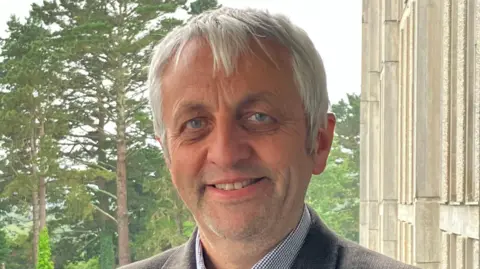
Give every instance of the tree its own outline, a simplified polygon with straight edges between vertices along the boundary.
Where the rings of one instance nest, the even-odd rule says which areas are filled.
[[[87,106],[96,102],[100,105],[97,117],[100,123],[107,125],[107,120],[114,126],[110,133],[116,146],[114,150],[116,179],[116,222],[118,237],[118,248],[119,264],[124,265],[130,262],[127,197],[127,176],[126,165],[129,146],[138,142],[136,133],[143,131],[135,128],[135,116],[146,112],[146,99],[142,96],[146,79],[146,71],[143,64],[148,61],[148,53],[155,41],[182,22],[175,19],[157,19],[174,12],[180,3],[176,1],[164,1],[160,2],[136,0],[94,1],[44,1],[43,7],[37,6],[33,7],[46,24],[58,26],[57,38],[63,46],[63,50],[69,52],[65,56],[65,61],[69,62],[70,72],[76,79],[70,87],[77,93],[70,98],[87,97],[91,102]],[[105,126],[98,126],[95,131],[83,136],[93,136],[94,140],[101,141]],[[108,161],[104,159],[105,163],[96,164],[104,167]],[[105,208],[96,208],[106,213]]]
[[[321,174],[317,176],[313,176],[306,195],[306,202],[311,205],[322,218],[324,222],[341,236],[354,241],[358,242],[359,212],[359,189],[356,176],[355,171],[351,171],[350,159],[348,155],[342,151],[337,138],[335,138],[332,147],[331,153],[325,171]]]
[[[332,104],[332,110],[336,117],[337,123],[335,133],[338,138],[338,141],[342,148],[348,150],[351,154],[351,164],[358,172],[359,168],[359,150],[360,137],[359,133],[360,127],[360,95],[354,94],[347,94],[347,101],[341,100],[336,104]]]
[[[332,110],[337,119],[335,131],[335,135],[326,169],[320,176],[313,176],[307,194],[306,201],[314,207],[328,226],[344,237],[354,241],[358,241],[359,235],[358,227],[359,225],[359,129],[360,99],[358,95],[354,94],[347,94],[347,101],[341,100],[337,103],[332,105]]]
[[[149,146],[148,147],[137,150],[131,157],[128,167],[130,171],[136,171],[129,176],[132,188],[136,188],[136,192],[132,192],[135,196],[129,202],[129,206],[132,211],[131,228],[134,233],[135,259],[137,260],[146,258],[163,251],[181,244],[185,242],[193,232],[194,221],[190,213],[179,197],[171,182],[171,179],[162,154],[157,147]]]
[[[47,25],[55,25],[57,38],[66,53],[65,58],[70,68],[69,74],[75,78],[70,86],[76,93],[73,98],[85,97],[91,101],[83,105],[95,107],[94,103],[98,104],[98,114],[92,114],[98,118],[98,126],[89,135],[89,139],[94,138],[97,142],[106,141],[102,139],[105,127],[109,122],[113,127],[111,133],[111,142],[115,142],[115,149],[112,153],[115,157],[116,187],[116,222],[118,237],[118,253],[120,265],[128,264],[130,260],[129,239],[129,214],[127,204],[127,159],[130,149],[136,145],[145,143],[146,134],[144,130],[138,128],[137,119],[149,113],[146,106],[147,101],[143,94],[145,90],[146,72],[144,63],[148,62],[149,54],[155,43],[182,22],[169,16],[187,1],[169,0],[160,2],[143,0],[87,1],[44,1],[43,7],[35,6],[35,10]],[[189,13],[198,13],[207,8],[216,7],[216,1],[199,0],[190,5],[195,9]],[[107,213],[104,203],[97,210]],[[108,160],[96,164],[104,167]],[[101,188],[102,181],[96,186]],[[97,125],[97,121],[90,121]]]
[[[7,240],[7,238],[6,234],[4,230],[0,228],[0,266],[2,263],[6,263],[8,258],[10,254],[10,250],[9,243]]]
[[[36,267],[36,269],[54,269],[54,264],[51,258],[50,242],[49,241],[48,229],[46,228],[47,227],[43,228],[40,234],[39,243],[39,256],[38,261]]]
[[[178,0],[157,1],[143,0],[80,0],[48,0],[39,5],[34,4],[26,23],[20,23],[15,17],[9,22],[10,36],[1,42],[0,85],[0,145],[2,149],[0,156],[0,210],[19,213],[27,217],[33,217],[32,236],[20,236],[12,248],[18,257],[24,257],[18,268],[28,268],[27,260],[31,265],[37,265],[39,230],[46,225],[48,212],[48,225],[52,235],[55,263],[60,269],[68,263],[98,257],[101,268],[111,269],[115,263],[115,249],[120,265],[128,263],[131,257],[136,258],[137,251],[129,249],[130,240],[144,256],[160,248],[142,247],[154,243],[153,235],[161,234],[161,249],[183,243],[191,232],[193,222],[168,180],[155,166],[164,167],[161,163],[149,163],[147,169],[139,162],[150,153],[141,151],[149,146],[153,130],[145,97],[146,64],[154,44],[182,21],[172,18],[172,14],[179,8],[186,9],[188,14],[198,14],[207,9],[217,7],[217,1],[197,0],[186,7],[186,1]],[[30,252],[23,247],[28,242],[35,248]],[[160,189],[151,183],[151,178],[162,184]]]
[[[31,213],[33,217],[33,262],[36,262],[39,231],[46,225],[47,199],[46,191],[48,182],[58,178],[59,167],[57,141],[64,135],[66,128],[66,122],[63,118],[64,109],[58,101],[62,99],[58,92],[59,79],[57,75],[61,67],[52,55],[49,40],[49,31],[43,28],[38,19],[30,16],[25,23],[21,23],[17,18],[12,17],[8,23],[9,36],[2,43],[0,70],[5,70],[0,81],[0,117],[2,121],[0,128],[0,143],[5,153],[0,165],[5,169],[1,175],[6,184],[2,194],[4,197],[19,196],[31,204]]]

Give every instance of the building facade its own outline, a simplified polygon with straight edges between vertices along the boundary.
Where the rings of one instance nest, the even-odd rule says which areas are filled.
[[[361,173],[360,244],[399,260],[423,268],[480,269],[479,225],[480,211],[479,205],[480,189],[480,0],[363,0],[362,35],[362,79],[360,132],[361,140]]]

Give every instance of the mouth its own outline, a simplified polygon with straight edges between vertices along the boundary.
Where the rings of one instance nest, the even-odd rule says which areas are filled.
[[[238,190],[257,183],[264,179],[265,179],[265,177],[261,177],[259,178],[250,179],[240,182],[231,183],[225,184],[220,184],[210,185],[218,189],[225,190],[229,191]]]

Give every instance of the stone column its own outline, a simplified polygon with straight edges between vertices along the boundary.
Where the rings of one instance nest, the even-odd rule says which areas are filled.
[[[441,233],[439,227],[439,206],[440,198],[442,154],[441,150],[442,138],[441,108],[442,76],[442,1],[432,0],[416,1],[416,9],[413,15],[416,23],[415,27],[414,46],[416,50],[414,64],[413,96],[414,100],[414,134],[413,165],[414,187],[413,185],[415,215],[414,219],[415,233],[413,245],[413,263],[422,268],[439,268],[441,260]]]
[[[380,22],[381,0],[369,0],[363,2],[363,39],[362,80],[361,109],[361,228],[361,243],[371,249],[379,251],[379,212],[378,208],[379,202],[379,184],[380,174],[379,172],[380,158],[380,56],[381,52],[380,47]]]
[[[359,228],[360,232],[359,239],[361,245],[368,246],[368,233],[369,229],[368,224],[368,186],[369,182],[368,163],[368,122],[369,117],[368,104],[368,69],[369,55],[368,44],[369,46],[368,37],[368,12],[369,0],[363,0],[362,11],[362,58],[361,75],[360,126],[360,212],[359,221],[360,219]]]
[[[382,42],[381,55],[381,98],[380,102],[381,104],[381,131],[380,186],[379,197],[380,206],[379,210],[380,216],[380,252],[395,259],[396,257],[397,233],[397,175],[396,171],[398,155],[397,148],[398,131],[397,124],[399,69],[399,14],[400,0],[382,0],[381,29],[381,38]]]

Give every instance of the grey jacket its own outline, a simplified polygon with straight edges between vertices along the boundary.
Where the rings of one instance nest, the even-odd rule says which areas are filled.
[[[331,231],[326,226],[309,206],[308,208],[312,217],[312,223],[309,232],[301,249],[296,258],[292,267],[294,269],[414,269],[415,267],[401,263],[385,256],[367,249],[355,243],[340,238]],[[120,268],[121,269],[196,269],[195,246],[196,230],[191,238],[184,244],[160,254],[145,260],[136,262]]]

